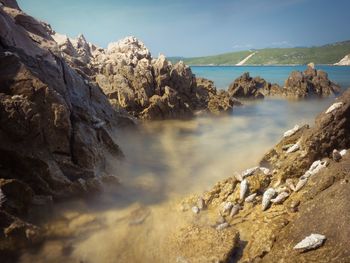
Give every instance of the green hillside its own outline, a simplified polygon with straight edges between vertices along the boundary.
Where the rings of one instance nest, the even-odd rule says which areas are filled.
[[[171,62],[176,62],[182,59],[186,64],[193,65],[235,65],[253,52],[255,53],[244,65],[254,65],[293,64],[306,64],[310,62],[313,62],[317,64],[333,64],[339,61],[346,55],[350,53],[350,41],[346,41],[317,47],[283,48],[270,48],[251,51],[244,51],[234,52],[211,56],[202,57],[186,58],[176,57],[178,58],[170,58]]]

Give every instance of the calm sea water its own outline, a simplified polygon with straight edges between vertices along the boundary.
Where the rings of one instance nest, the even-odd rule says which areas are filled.
[[[178,208],[181,199],[193,193],[200,193],[210,188],[218,181],[232,176],[234,171],[240,171],[256,165],[265,153],[282,138],[282,133],[298,124],[313,124],[315,116],[332,104],[334,98],[294,101],[275,99],[267,99],[256,101],[245,101],[244,106],[235,108],[232,114],[216,117],[201,117],[186,121],[174,120],[144,123],[137,132],[119,131],[116,138],[126,157],[124,161],[110,160],[111,165],[115,167],[115,174],[121,179],[121,186],[114,187],[94,200],[65,203],[55,209],[56,216],[46,225],[52,236],[39,249],[23,251],[19,261],[23,263],[38,262],[96,262],[109,263],[120,262],[147,263],[176,262],[177,252],[171,249],[172,239],[175,230],[195,220],[193,212],[180,212]],[[292,70],[302,70],[306,67],[193,67],[193,72],[200,76],[214,80],[218,87],[224,88],[235,78],[248,70],[252,76],[260,75],[269,81],[282,83]],[[345,87],[350,85],[350,67],[332,67],[320,66],[327,71],[332,79]]]
[[[245,72],[249,72],[252,77],[259,76],[272,83],[276,83],[280,85],[283,85],[288,76],[291,72],[296,70],[301,71],[305,70],[307,66],[192,66],[191,68],[193,72],[197,76],[207,78],[214,81],[218,89],[226,89],[232,81],[241,75]],[[328,74],[330,79],[340,85],[344,88],[348,88],[350,85],[350,66],[335,66],[317,65],[316,68],[326,71]]]

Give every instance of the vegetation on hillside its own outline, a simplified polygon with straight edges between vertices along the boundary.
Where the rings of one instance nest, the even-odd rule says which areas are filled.
[[[182,59],[186,64],[193,65],[235,65],[253,52],[256,54],[250,58],[244,65],[264,65],[287,64],[306,64],[310,62],[313,62],[317,64],[333,64],[341,60],[345,56],[350,53],[350,41],[346,41],[318,47],[307,47],[285,48],[269,48],[251,51],[251,50],[227,53],[212,56],[189,58],[184,58],[178,57],[170,58],[171,62],[176,62]]]

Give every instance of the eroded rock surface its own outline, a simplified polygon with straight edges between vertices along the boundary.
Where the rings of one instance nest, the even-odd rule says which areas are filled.
[[[40,202],[37,200],[53,200],[88,194],[101,186],[100,178],[107,172],[106,157],[110,155],[122,157],[122,153],[111,134],[113,129],[134,123],[129,117],[113,109],[105,95],[99,87],[87,81],[67,64],[60,51],[57,44],[51,36],[52,30],[47,24],[38,21],[22,12],[15,1],[0,1],[4,4],[0,9],[0,168],[0,187],[2,195],[0,223],[1,227],[0,242],[7,248],[15,249],[26,240],[31,243],[32,237],[37,232],[35,227],[19,218],[25,218],[31,202]],[[16,237],[21,237],[21,241],[16,242]]]
[[[341,159],[337,160],[331,159],[334,148],[339,150],[350,148],[350,90],[348,90],[323,112],[316,119],[314,126],[303,126],[286,136],[270,151],[263,158],[258,168],[250,169],[218,183],[209,191],[199,196],[193,196],[183,201],[183,207],[189,207],[194,206],[199,198],[203,199],[206,209],[196,214],[198,225],[203,225],[207,222],[227,222],[229,226],[234,227],[239,233],[239,246],[235,248],[231,258],[231,262],[348,262],[350,258],[348,247],[350,209],[348,198],[350,187],[350,155],[344,150]],[[293,249],[299,242],[312,233],[317,233],[323,235],[327,238],[323,245],[309,251],[298,251]],[[245,196],[256,194],[255,198],[248,202],[242,199],[241,191],[243,178],[247,181],[248,189]],[[274,198],[267,203],[265,209],[262,209],[263,195],[269,191]],[[299,146],[298,150],[287,153],[288,149],[297,143]],[[229,211],[225,208],[235,209],[234,213]]]

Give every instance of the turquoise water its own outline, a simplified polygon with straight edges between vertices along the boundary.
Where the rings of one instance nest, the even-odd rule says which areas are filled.
[[[283,85],[288,76],[291,72],[296,70],[301,71],[305,70],[307,66],[192,66],[191,68],[193,72],[196,76],[207,78],[214,81],[218,89],[226,89],[233,80],[241,75],[245,72],[249,72],[252,77],[259,76],[270,82],[280,84],[278,85]],[[316,68],[323,70],[327,72],[331,80],[337,83],[343,88],[348,88],[350,85],[350,66],[335,66],[317,65]]]

